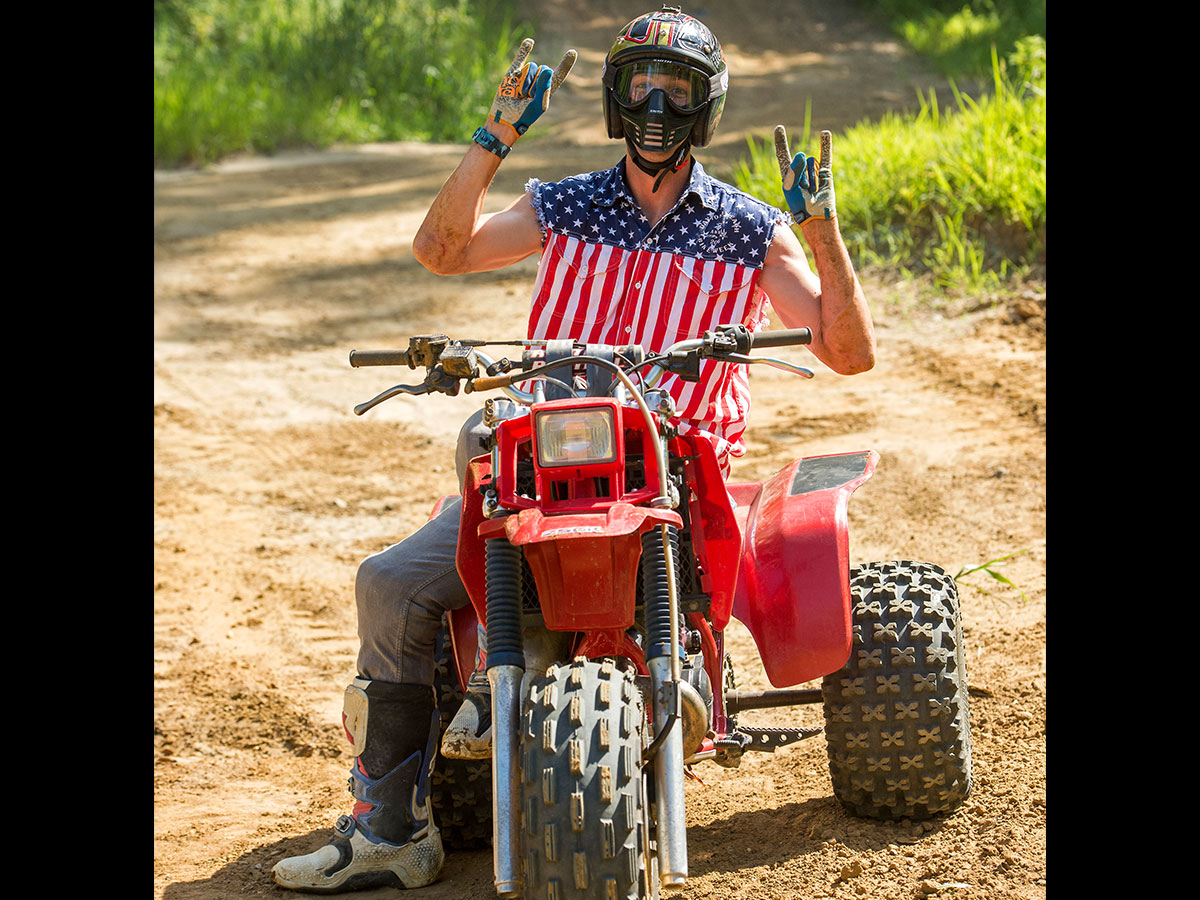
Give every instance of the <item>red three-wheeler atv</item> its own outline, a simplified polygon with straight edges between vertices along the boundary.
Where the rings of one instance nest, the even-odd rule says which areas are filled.
[[[503,898],[651,898],[688,877],[684,769],[706,760],[735,767],[746,752],[770,751],[824,731],[834,794],[852,814],[880,819],[924,819],[954,810],[971,791],[972,775],[965,654],[955,581],[935,564],[907,561],[849,564],[846,508],[851,493],[872,476],[879,454],[869,450],[799,458],[762,483],[726,483],[709,440],[677,432],[671,395],[657,386],[666,373],[695,381],[702,360],[729,365],[767,364],[812,378],[812,371],[750,351],[810,342],[809,329],[753,333],[731,324],[654,353],[635,346],[581,345],[568,341],[466,341],[435,334],[412,337],[406,350],[351,352],[353,366],[403,365],[428,372],[420,385],[398,385],[356,408],[358,414],[395,395],[501,391],[483,404],[491,451],[470,461],[463,488],[457,566],[472,603],[448,615],[442,643],[444,724],[476,667],[485,668],[493,705],[490,761],[438,759],[430,799],[448,848],[480,838],[490,824],[496,891]],[[752,634],[773,691],[737,691],[723,639],[732,616]],[[825,728],[754,728],[737,724],[744,709],[822,703]],[[494,359],[483,348],[521,346],[520,360]],[[820,677],[821,689],[795,688]]]

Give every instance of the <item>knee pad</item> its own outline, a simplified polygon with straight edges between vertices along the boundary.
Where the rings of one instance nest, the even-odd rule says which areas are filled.
[[[372,773],[389,770],[413,752],[423,750],[436,709],[432,686],[427,685],[399,684],[371,680],[358,676],[346,687],[343,700],[343,727],[352,746],[352,755],[356,757],[367,755],[362,761]]]
[[[357,757],[362,753],[366,746],[369,706],[366,689],[372,683],[367,679],[356,677],[345,690],[343,701],[343,727],[352,746],[352,756]]]

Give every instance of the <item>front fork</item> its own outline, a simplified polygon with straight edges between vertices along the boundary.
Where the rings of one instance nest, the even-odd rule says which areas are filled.
[[[492,719],[492,771],[494,882],[499,897],[519,896],[522,889],[520,819],[520,712],[522,679],[525,671],[524,645],[521,627],[521,550],[503,537],[486,540],[487,631],[488,635],[487,675],[491,691]]]
[[[646,752],[653,769],[657,804],[656,829],[660,882],[663,887],[682,885],[688,876],[684,782],[684,760],[677,583],[678,529],[664,524],[643,535],[643,590],[646,620],[646,662],[651,681],[652,715],[655,736]]]
[[[532,629],[527,636],[521,626],[521,551],[502,536],[486,541],[487,630],[488,634],[487,675],[491,692],[492,718],[492,767],[494,884],[500,897],[516,897],[523,891],[523,877],[521,867],[520,752],[521,734],[520,717],[527,658],[533,673],[544,671],[552,662],[563,659],[569,636]]]
[[[660,882],[662,886],[682,885],[688,875],[684,786],[684,765],[677,581],[678,529],[664,523],[644,534],[642,571],[646,621],[646,663],[650,676],[654,738],[645,754],[653,768],[657,809],[656,833]],[[486,541],[487,615],[488,645],[487,674],[491,690],[493,733],[492,744],[494,885],[500,897],[515,897],[522,891],[520,816],[520,709],[525,658],[521,621],[521,551],[501,536]]]

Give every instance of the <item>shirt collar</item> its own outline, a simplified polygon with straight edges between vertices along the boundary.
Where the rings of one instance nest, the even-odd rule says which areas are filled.
[[[599,174],[594,184],[591,200],[596,206],[611,207],[620,199],[626,199],[634,208],[638,205],[629,188],[625,176],[625,159],[623,158],[614,167]],[[684,198],[693,193],[701,203],[710,210],[719,210],[719,204],[712,178],[705,172],[701,163],[692,156],[692,166],[689,182],[680,198]]]

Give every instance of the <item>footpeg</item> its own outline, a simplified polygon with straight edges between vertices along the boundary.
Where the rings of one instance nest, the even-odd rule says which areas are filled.
[[[490,688],[485,684],[480,690],[470,685],[459,709],[442,737],[441,752],[444,757],[451,759],[483,760],[491,758],[492,729]],[[477,675],[472,675],[473,682]]]
[[[736,741],[743,751],[774,752],[777,748],[789,745],[822,733],[823,727],[802,727],[784,728],[762,727],[739,727],[728,737],[732,741]]]

